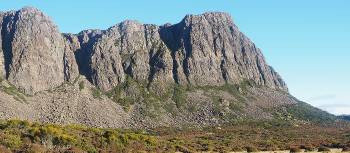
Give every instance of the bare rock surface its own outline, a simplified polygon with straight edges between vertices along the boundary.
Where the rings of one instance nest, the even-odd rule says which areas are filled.
[[[233,22],[229,14],[216,12],[218,13],[207,13],[200,15],[188,15],[178,24],[170,26],[168,25],[164,26],[161,31],[163,38],[173,52],[173,56],[176,67],[176,80],[181,84],[208,85],[222,85],[226,83],[238,83],[246,79],[253,79],[257,84],[267,86],[275,89],[288,90],[285,84],[280,77],[266,62],[260,50],[243,34],[239,30]]]
[[[63,39],[56,26],[51,22],[50,18],[46,16],[41,12],[34,8],[24,8],[18,11],[5,13],[2,23],[2,40],[5,63],[6,79],[22,91],[28,94],[33,94],[36,92],[46,90],[50,88],[58,86],[64,82],[63,64],[64,44]]]
[[[228,83],[234,84],[249,79],[254,80],[257,84],[267,86],[271,88],[287,91],[287,87],[281,78],[271,67],[267,65],[261,52],[246,36],[239,31],[228,14],[224,13],[207,13],[200,15],[187,15],[179,24],[159,26],[148,24],[144,24],[129,20],[116,25],[106,30],[86,30],[76,35],[72,34],[60,34],[57,28],[48,17],[35,8],[24,8],[20,10],[1,14],[2,22],[1,37],[3,54],[0,63],[5,70],[5,78],[26,94],[32,94],[61,85],[65,81],[73,81],[80,74],[85,75],[88,80],[102,90],[107,92],[125,81],[126,75],[143,82],[155,90],[163,90],[170,84],[177,83],[182,85],[189,84],[196,86],[211,85],[222,85]]]
[[[76,60],[74,52],[79,48],[80,48],[80,44],[78,38],[73,35],[69,34],[65,34],[64,36],[64,40],[65,44],[63,61],[64,67],[64,75],[65,81],[72,82],[74,82],[77,77],[79,77],[79,68],[77,63]]]
[[[241,32],[233,22],[229,14],[218,12],[212,12],[199,15],[187,15],[180,23],[172,25],[168,24],[161,26],[150,24],[142,24],[136,21],[128,20],[113,26],[105,30],[85,30],[77,34],[61,34],[50,18],[35,8],[28,7],[20,10],[0,13],[0,119],[16,118],[51,123],[65,124],[76,123],[97,127],[145,128],[164,126],[192,126],[199,127],[224,124],[233,121],[248,119],[272,119],[287,116],[293,118],[288,110],[300,102],[290,95],[286,85],[279,75],[267,63],[259,48]]]
[[[2,44],[3,44],[2,41],[2,30],[3,20],[2,20],[5,14],[2,12],[0,12],[0,78],[4,78],[6,77],[5,68],[5,62],[3,49]]]

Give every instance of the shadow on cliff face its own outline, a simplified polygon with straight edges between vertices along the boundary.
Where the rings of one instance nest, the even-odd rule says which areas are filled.
[[[75,58],[76,60],[78,65],[79,71],[80,74],[85,76],[92,84],[92,77],[91,77],[93,72],[92,71],[90,64],[91,64],[91,58],[93,51],[93,46],[94,44],[101,35],[101,31],[93,31],[87,30],[89,31],[83,31],[78,34],[79,44],[80,42],[81,47],[75,51],[74,50]],[[85,40],[88,39],[87,41]]]
[[[185,57],[184,58],[182,70],[183,70],[185,75],[188,82],[190,82],[188,78],[189,73],[190,73],[188,69],[188,60],[192,53],[192,47],[190,41],[190,37],[189,35],[191,31],[191,28],[186,26],[184,22],[185,18],[184,20],[177,24],[173,25],[166,25],[162,26],[159,32],[162,40],[171,51],[171,54],[173,62],[173,78],[178,85],[179,81],[179,76],[178,67],[180,66],[177,61],[176,56],[177,52],[181,52],[181,50]],[[185,48],[180,48],[184,45]],[[180,43],[184,43],[183,45]],[[186,27],[185,29],[183,28]]]
[[[18,19],[18,12],[12,14],[4,16],[2,25],[0,26],[2,27],[1,32],[2,44],[2,48],[4,56],[5,71],[6,75],[6,79],[8,79],[10,70],[10,66],[12,63],[13,54],[12,51],[12,42],[14,37],[15,25]]]

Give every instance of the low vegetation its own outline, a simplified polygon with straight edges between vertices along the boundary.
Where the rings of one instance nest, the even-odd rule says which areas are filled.
[[[181,128],[181,129],[165,127],[145,131],[135,130],[112,129],[92,128],[79,125],[67,125],[63,126],[52,124],[47,124],[31,123],[26,121],[14,120],[0,121],[0,152],[45,152],[49,151],[58,152],[87,152],[91,153],[100,152],[173,152],[177,151],[188,152],[196,152],[209,151],[218,152],[241,151],[254,152],[268,150],[285,150],[289,149],[293,152],[300,152],[300,149],[313,150],[317,148],[320,151],[326,151],[332,147],[348,149],[350,146],[350,136],[349,138],[350,126],[345,124],[324,126],[307,124],[298,126],[294,126],[288,123],[282,121],[250,122],[239,122],[219,127],[212,127],[199,129],[189,128]]]
[[[26,121],[14,120],[0,121],[0,144],[16,152],[24,151],[26,152],[42,150],[62,151],[77,150],[85,151],[91,153],[103,151],[110,152],[108,151],[121,152],[128,152],[134,150],[134,149],[147,151],[154,150],[157,143],[156,137],[140,131],[132,131],[116,129],[108,129],[90,128],[78,125],[73,125],[61,126],[53,124],[45,124],[31,123]]]
[[[99,89],[95,88],[91,88],[92,96],[96,99],[102,99],[102,95],[103,95],[101,91]]]
[[[84,81],[80,81],[79,84],[79,90],[82,91],[85,87]]]
[[[318,148],[318,151],[321,152],[327,152],[331,151],[329,148],[322,146]]]
[[[300,102],[295,105],[291,107],[287,110],[288,113],[292,115],[296,118],[300,120],[308,121],[312,122],[321,123],[329,122],[327,123],[333,122],[336,118],[336,116],[330,114],[317,108],[313,107],[312,106],[308,104],[303,102]]]
[[[0,91],[2,91],[9,95],[10,95],[16,100],[20,102],[26,103],[27,102],[26,97],[27,96],[20,91],[14,86],[10,84],[7,83],[6,85],[2,84],[2,82],[0,79]]]

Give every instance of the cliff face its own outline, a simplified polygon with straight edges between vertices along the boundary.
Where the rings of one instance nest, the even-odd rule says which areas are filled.
[[[94,43],[90,57],[88,57],[90,61],[90,76],[92,83],[104,90],[109,90],[125,81],[126,76],[130,76],[136,80],[150,84],[154,82],[165,84],[169,84],[173,83],[171,52],[160,38],[159,32],[159,27],[152,25],[143,25],[134,21],[125,21],[103,32]]]
[[[246,80],[254,80],[257,84],[270,87],[276,89],[287,91],[287,87],[281,78],[271,67],[267,65],[261,52],[248,38],[243,35],[233,23],[230,16],[224,13],[206,13],[206,14],[195,16],[186,16],[179,24],[173,25],[167,25],[159,27],[155,25],[143,25],[134,21],[126,21],[108,29],[97,36],[94,35],[95,41],[90,49],[91,53],[89,56],[90,72],[87,73],[93,84],[104,90],[109,90],[121,83],[125,81],[125,75],[128,75],[137,80],[146,82],[150,85],[155,83],[163,85],[171,83],[177,83],[183,85],[190,84],[195,86],[216,85],[222,85],[226,83],[234,84]]]
[[[242,34],[234,24],[230,16],[225,13],[206,13],[201,15],[189,15],[184,18],[181,23],[171,26],[166,26],[161,29],[162,36],[166,43],[173,52],[175,74],[175,80],[181,84],[192,84],[200,86],[207,85],[222,85],[226,83],[234,84],[246,80],[254,80],[257,84],[287,91],[287,87],[280,77],[271,67],[267,65],[261,52],[247,37]]]
[[[61,34],[58,29],[49,18],[35,8],[24,8],[18,11],[0,13],[0,119],[16,118],[44,122],[65,124],[70,123],[76,123],[99,127],[114,127],[137,128],[167,126],[204,126],[220,124],[245,119],[279,119],[285,116],[293,116],[287,119],[304,119],[288,109],[305,109],[304,112],[322,112],[311,107],[300,107],[298,100],[289,95],[287,87],[283,80],[266,62],[260,50],[243,34],[239,31],[228,14],[224,13],[207,13],[200,15],[188,15],[180,23],[172,25],[168,24],[161,26],[149,24],[142,24],[136,21],[125,21],[105,30],[85,30],[77,34]]]
[[[2,15],[1,26],[2,61],[2,71],[3,77],[22,91],[28,94],[33,94],[39,91],[47,90],[60,85],[65,81],[65,75],[64,71],[70,66],[67,62],[75,63],[75,61],[70,61],[66,59],[75,55],[65,48],[65,41],[55,25],[51,22],[50,18],[46,16],[41,12],[33,8],[25,8],[18,11],[8,12]]]
[[[1,45],[2,53],[0,60],[1,72],[8,81],[27,94],[33,94],[39,91],[47,90],[58,86],[66,81],[72,81],[80,74],[84,75],[97,87],[104,91],[110,90],[124,82],[126,77],[129,76],[141,82],[147,83],[148,87],[161,92],[167,85],[175,83],[182,85],[189,84],[195,86],[235,84],[247,80],[252,80],[259,85],[281,90],[287,91],[286,85],[277,73],[266,63],[260,50],[243,34],[239,31],[228,14],[224,13],[207,13],[200,15],[188,15],[179,24],[159,26],[141,24],[135,21],[125,21],[106,30],[87,30],[75,35],[71,34],[60,34],[57,28],[48,17],[36,9],[32,8],[25,8],[15,12],[1,13]]]

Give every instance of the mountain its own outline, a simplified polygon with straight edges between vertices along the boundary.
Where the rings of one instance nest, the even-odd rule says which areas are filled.
[[[136,21],[128,20],[113,26],[106,30],[86,30],[76,34],[61,34],[50,18],[35,8],[28,7],[20,10],[0,13],[0,29],[1,33],[0,42],[0,75],[2,73],[0,99],[0,118],[4,119],[13,118],[61,124],[78,123],[90,126],[107,127],[140,128],[166,126],[192,126],[199,127],[229,123],[233,121],[274,119],[296,121],[308,121],[320,122],[332,120],[336,118],[332,115],[299,101],[288,93],[287,85],[273,68],[267,64],[261,51],[255,44],[240,31],[227,13],[215,12],[206,13],[199,15],[188,15],[178,24],[167,24],[160,26],[149,24],[142,24]]]
[[[350,115],[339,115],[338,117],[341,119],[348,120],[350,121]]]

